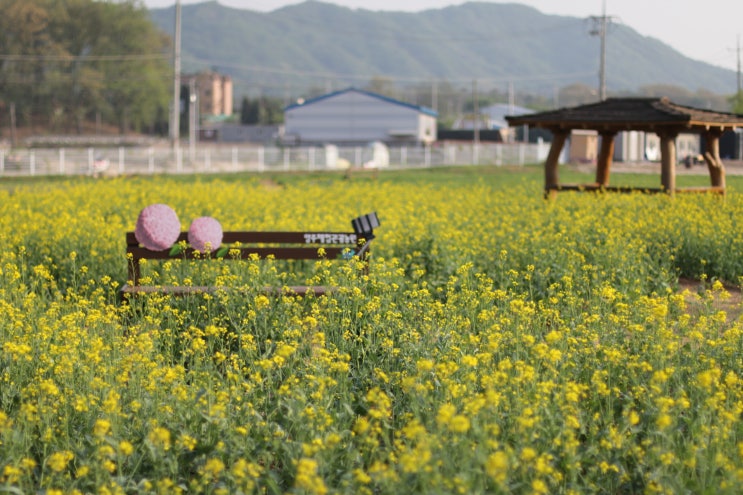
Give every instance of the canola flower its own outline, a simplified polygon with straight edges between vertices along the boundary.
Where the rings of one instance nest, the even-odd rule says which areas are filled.
[[[32,184],[0,193],[0,233],[5,247],[0,253],[0,491],[61,493],[545,493],[738,493],[742,490],[743,332],[739,307],[721,306],[726,286],[712,282],[695,294],[675,292],[677,275],[737,282],[743,274],[738,224],[743,205],[735,191],[726,198],[566,195],[553,205],[542,202],[537,183],[506,188],[484,181],[447,184],[309,180],[277,190],[252,179],[179,182],[165,178]],[[153,283],[211,283],[240,290],[183,298],[153,295],[120,306],[115,292],[127,275],[122,233],[132,229],[142,205],[165,201],[187,219],[208,211],[230,230],[293,229],[342,230],[357,213],[377,210],[382,221],[368,273],[355,263],[328,261],[292,267],[275,260],[214,260],[186,263],[178,258],[141,267]],[[340,286],[333,296],[300,298],[262,294],[258,288],[296,280]]]

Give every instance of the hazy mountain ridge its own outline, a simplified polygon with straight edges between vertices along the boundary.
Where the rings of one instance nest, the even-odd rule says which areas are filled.
[[[483,80],[483,86],[512,84],[534,91],[548,92],[555,88],[577,83],[597,86],[599,59],[599,38],[588,34],[591,26],[586,19],[542,14],[534,8],[518,4],[499,4],[476,2],[413,13],[352,9],[322,2],[310,1],[265,13],[226,7],[213,1],[182,6],[182,43],[183,69],[187,71],[211,68],[234,76],[237,95],[256,88],[280,92],[282,87],[363,85],[373,76],[388,78],[398,84],[422,84],[435,79],[461,85],[473,79]],[[736,76],[734,71],[687,58],[659,40],[641,35],[626,25],[611,25],[607,39],[607,84],[609,93],[633,91],[648,85],[669,84],[695,91],[702,89],[719,94],[735,93]],[[154,22],[170,35],[174,30],[174,7],[150,10]]]

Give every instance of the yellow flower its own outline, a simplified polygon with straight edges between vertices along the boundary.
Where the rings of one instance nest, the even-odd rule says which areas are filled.
[[[533,491],[532,493],[539,495],[543,495],[549,493],[549,487],[544,481],[539,479],[536,479],[532,481],[531,487]]]
[[[94,435],[97,437],[104,437],[110,431],[111,425],[110,421],[103,419],[98,419],[95,423],[93,429]]]
[[[436,420],[439,425],[442,426],[448,425],[456,413],[456,408],[453,404],[447,403],[439,407]]]
[[[128,456],[132,454],[134,452],[134,448],[132,444],[126,440],[122,440],[119,444],[119,450],[124,456]]]
[[[151,443],[157,447],[161,448],[164,450],[169,450],[171,443],[171,435],[169,430],[163,427],[156,427],[149,433],[148,438]]]
[[[53,471],[57,472],[61,472],[66,469],[68,464],[74,457],[73,453],[65,450],[66,451],[59,451],[51,454],[47,460],[47,464]]]
[[[371,483],[372,479],[369,475],[362,470],[363,469],[358,469],[358,468],[353,471],[354,479],[359,483],[363,484],[367,484]]]
[[[314,459],[303,458],[298,461],[295,482],[295,486],[310,493],[318,495],[323,495],[327,493],[327,488],[322,478],[317,475],[318,465]]]
[[[522,451],[520,457],[521,461],[524,462],[529,462],[533,460],[537,457],[537,453],[536,450],[530,447],[525,447]]]
[[[672,417],[668,414],[663,413],[665,414],[660,414],[656,420],[656,426],[662,430],[672,425],[673,421]]]
[[[186,450],[189,451],[193,451],[197,444],[197,440],[189,435],[183,433],[178,440],[178,444]]]
[[[639,415],[636,411],[632,410],[630,410],[627,416],[629,424],[633,426],[634,426],[638,424],[640,420],[640,416]]]
[[[254,302],[256,309],[260,310],[265,308],[269,306],[270,302],[270,301],[268,297],[264,295],[259,295],[255,298]]]
[[[1,434],[5,431],[3,430],[9,429],[12,425],[12,420],[8,418],[7,414],[5,412],[1,411],[0,412],[0,434]]]
[[[470,421],[466,416],[462,415],[456,415],[451,418],[449,423],[449,427],[452,432],[459,433],[464,433],[468,431],[470,427]]]
[[[485,469],[487,474],[495,481],[502,484],[505,483],[508,476],[509,464],[509,459],[507,454],[502,451],[498,451],[489,456],[486,462]]]
[[[716,369],[709,369],[711,370],[706,370],[697,374],[697,384],[709,392],[711,392],[713,387],[714,387],[719,379],[721,374],[720,370]]]
[[[15,466],[10,465],[6,465],[3,469],[2,474],[5,482],[13,484],[17,483],[20,478],[23,474],[23,471],[19,468]]]
[[[371,429],[371,425],[367,417],[358,417],[354,424],[353,432],[357,435],[363,435]]]
[[[209,458],[206,462],[202,470],[205,475],[212,478],[216,478],[224,471],[225,467],[224,462],[217,458]]]
[[[109,393],[103,404],[103,410],[108,413],[114,413],[118,411],[119,407],[119,403],[120,395],[116,392],[112,390]]]
[[[261,474],[261,469],[259,465],[254,463],[249,462],[243,459],[238,459],[233,465],[230,471],[234,477],[240,480],[247,478],[257,479]]]
[[[476,367],[478,363],[478,361],[476,357],[471,355],[466,355],[462,357],[462,364],[466,366],[472,367]]]

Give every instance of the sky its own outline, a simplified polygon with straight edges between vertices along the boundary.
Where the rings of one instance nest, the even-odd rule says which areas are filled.
[[[492,3],[518,3],[532,6],[544,13],[585,18],[602,15],[605,4],[605,13],[614,22],[629,26],[642,35],[658,39],[690,58],[738,71],[738,60],[743,57],[740,53],[743,49],[743,0],[706,0],[701,2],[697,0],[511,0]],[[465,3],[461,0],[321,0],[326,2],[348,7],[375,10],[415,12]],[[301,0],[217,0],[222,5],[255,11],[268,12],[287,5],[301,3]],[[176,0],[142,0],[148,8],[159,8],[173,5]],[[204,0],[181,0],[181,4],[196,3]],[[611,42],[610,33],[606,43]]]

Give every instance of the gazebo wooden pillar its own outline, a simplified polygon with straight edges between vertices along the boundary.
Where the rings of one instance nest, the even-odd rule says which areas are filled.
[[[725,168],[720,158],[719,151],[719,141],[722,133],[716,129],[711,129],[704,133],[706,146],[703,156],[707,164],[710,175],[711,186],[713,187],[725,189],[726,185],[725,176]]]
[[[678,134],[673,132],[662,132],[658,134],[660,138],[661,162],[661,185],[664,191],[673,196],[676,190],[676,165],[677,157],[675,140]]]
[[[597,162],[596,181],[597,185],[600,187],[608,186],[611,166],[613,159],[616,131],[605,131],[600,133],[601,139],[601,147]]]
[[[553,135],[553,139],[548,156],[545,163],[545,196],[554,196],[556,193],[556,188],[559,184],[558,166],[561,153],[567,138],[569,135],[569,131],[554,129],[552,131]]]

